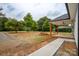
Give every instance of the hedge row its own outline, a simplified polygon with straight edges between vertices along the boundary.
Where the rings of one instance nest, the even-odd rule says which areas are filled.
[[[61,32],[72,32],[72,29],[70,28],[58,28],[58,31]]]

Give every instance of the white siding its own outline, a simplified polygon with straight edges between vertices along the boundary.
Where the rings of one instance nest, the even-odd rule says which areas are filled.
[[[78,47],[78,11],[77,9],[76,15],[74,27],[74,35],[77,47]]]

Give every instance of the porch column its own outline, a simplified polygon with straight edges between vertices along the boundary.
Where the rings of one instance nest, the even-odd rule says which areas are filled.
[[[50,19],[50,37],[52,37],[52,21]]]

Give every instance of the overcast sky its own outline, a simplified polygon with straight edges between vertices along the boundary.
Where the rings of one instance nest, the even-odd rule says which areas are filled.
[[[27,3],[23,4],[19,3],[9,3],[3,4],[5,3],[1,4],[0,2],[0,7],[4,8],[3,9],[2,13],[3,11],[5,13],[7,17],[10,17],[15,18],[19,20],[22,20],[25,15],[29,12],[30,12],[34,20],[36,21],[40,18],[44,16],[46,16],[51,19],[53,19],[64,14],[67,14],[67,10],[66,9],[65,4],[61,3],[62,4],[56,3],[58,4],[54,3]]]

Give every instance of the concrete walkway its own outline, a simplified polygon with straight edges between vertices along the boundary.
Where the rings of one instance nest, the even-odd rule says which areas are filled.
[[[54,55],[59,48],[63,43],[64,41],[71,42],[75,42],[75,40],[62,38],[59,38],[51,42],[45,46],[30,54],[29,56],[50,56]]]
[[[36,51],[29,55],[30,56],[50,56],[54,55],[56,51],[57,51],[64,41],[63,39],[59,38],[51,42],[45,46]]]

